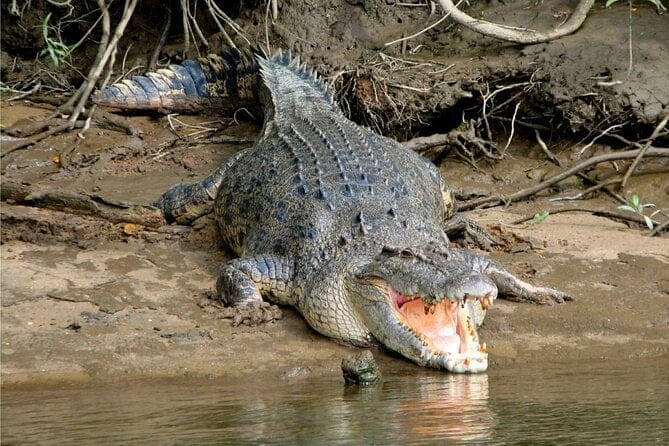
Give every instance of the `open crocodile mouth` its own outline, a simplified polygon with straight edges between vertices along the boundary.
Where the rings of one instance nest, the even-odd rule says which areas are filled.
[[[477,297],[465,295],[463,299],[453,300],[446,298],[437,303],[429,303],[418,296],[406,296],[388,285],[387,292],[389,301],[402,326],[413,334],[424,345],[421,355],[427,364],[448,369],[449,371],[461,373],[473,373],[485,371],[487,367],[487,352],[485,343],[480,344],[473,315],[471,309],[471,305],[478,303],[484,311],[492,305],[494,298],[488,295]]]

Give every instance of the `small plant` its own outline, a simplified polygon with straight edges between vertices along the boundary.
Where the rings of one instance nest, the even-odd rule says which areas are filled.
[[[39,52],[39,57],[44,57],[48,56],[53,66],[57,68],[65,61],[65,59],[70,53],[73,48],[70,47],[64,43],[59,39],[55,40],[49,37],[49,29],[50,31],[49,22],[51,17],[51,13],[47,14],[47,15],[42,23],[42,32],[46,47]]]
[[[626,204],[618,206],[619,210],[631,212],[635,213],[641,216],[644,220],[647,226],[652,231],[654,226],[652,219],[651,219],[659,210],[655,211],[649,216],[644,215],[644,209],[647,208],[655,207],[655,204],[650,203],[646,204],[642,203],[637,193],[633,193],[632,196],[627,198]]]
[[[655,5],[657,10],[658,14],[662,14],[668,11],[667,10],[667,9],[663,4],[661,0],[646,0]],[[606,0],[605,5],[606,8],[610,7],[611,5],[615,3],[620,0]]]
[[[531,224],[538,224],[543,222],[550,215],[549,211],[545,210],[543,211],[535,214],[532,219]]]

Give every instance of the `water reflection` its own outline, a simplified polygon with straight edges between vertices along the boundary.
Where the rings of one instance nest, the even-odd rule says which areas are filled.
[[[223,437],[253,443],[337,443],[386,443],[389,439],[403,443],[432,443],[437,440],[449,439],[469,443],[473,441],[485,442],[490,436],[494,418],[487,406],[488,384],[486,375],[463,376],[437,373],[424,376],[405,376],[388,379],[378,386],[368,387],[347,386],[331,382],[324,386],[322,382],[310,380],[283,387],[279,397],[270,390],[245,395],[223,403],[207,414],[208,422],[204,422],[197,429],[217,430]]]
[[[230,382],[224,378],[213,380],[189,380],[51,389],[2,390],[2,444],[219,444],[580,444],[669,444],[669,374],[664,357],[665,368],[656,361],[599,365],[579,370],[568,365],[535,369],[516,367],[492,369],[489,374],[464,376],[406,368],[400,371],[385,370],[385,382],[375,387],[344,386],[342,378],[314,376],[292,380]]]

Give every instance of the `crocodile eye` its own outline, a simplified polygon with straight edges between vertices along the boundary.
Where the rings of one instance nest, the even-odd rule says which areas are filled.
[[[415,257],[415,255],[411,250],[407,249],[404,249],[399,253],[402,258],[411,258]]]
[[[386,254],[392,257],[397,256],[404,258],[412,258],[416,257],[416,253],[412,249],[408,248],[390,247],[384,247],[382,250],[382,254]]]

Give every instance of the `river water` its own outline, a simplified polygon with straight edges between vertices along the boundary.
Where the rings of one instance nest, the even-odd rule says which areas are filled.
[[[56,388],[6,389],[2,392],[2,444],[290,444],[547,444],[600,445],[623,444],[638,445],[669,444],[669,369],[666,357],[651,360],[585,365],[547,365],[541,368],[519,366],[492,367],[486,375],[456,375],[405,367],[399,372],[385,371],[383,384],[367,388],[344,385],[341,379],[311,376],[295,379],[262,381],[254,377],[234,383],[224,378],[138,382],[79,386],[70,385]]]

